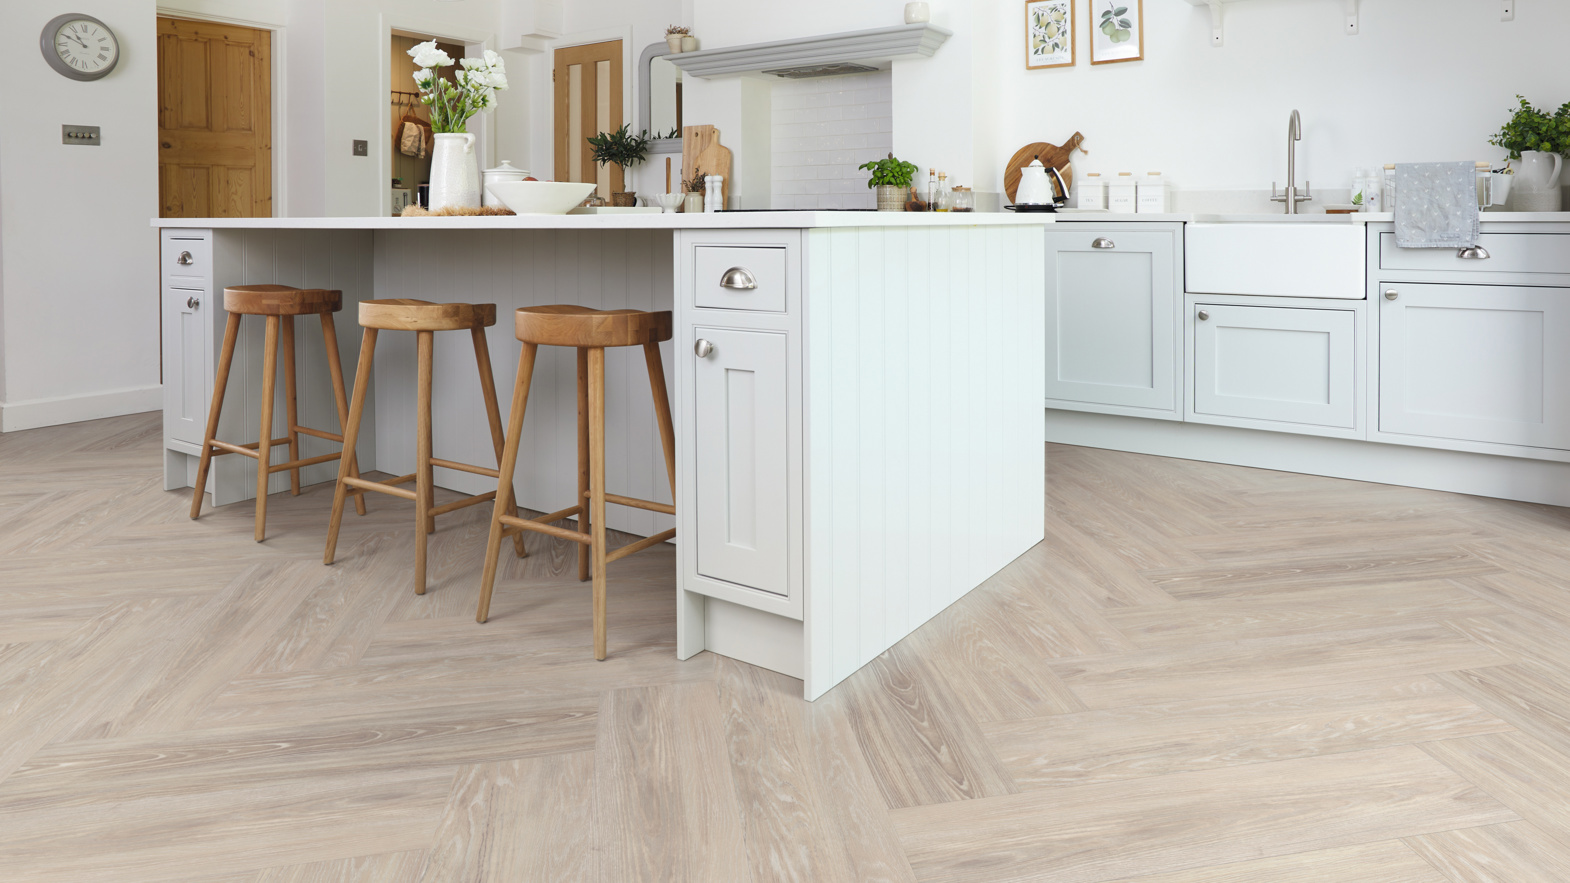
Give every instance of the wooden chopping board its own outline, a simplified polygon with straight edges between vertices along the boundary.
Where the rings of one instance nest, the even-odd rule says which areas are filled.
[[[1015,153],[1006,164],[1004,179],[1005,192],[1010,204],[1015,202],[1015,195],[1021,179],[1021,169],[1029,164],[1034,158],[1039,157],[1043,165],[1058,169],[1066,186],[1072,186],[1072,169],[1069,158],[1076,148],[1086,153],[1081,146],[1084,138],[1078,131],[1060,147],[1046,142],[1037,142],[1028,144]]]
[[[714,126],[701,125],[683,127],[683,181],[690,180],[696,171],[723,176],[722,197],[725,207],[729,207],[729,193],[732,182],[732,152],[719,143],[720,132]]]

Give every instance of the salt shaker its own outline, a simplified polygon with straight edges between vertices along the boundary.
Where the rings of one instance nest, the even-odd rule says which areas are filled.
[[[707,190],[705,195],[704,212],[724,211],[723,176],[711,174],[707,176],[706,181]]]

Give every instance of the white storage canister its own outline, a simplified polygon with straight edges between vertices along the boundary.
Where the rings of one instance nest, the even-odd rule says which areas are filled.
[[[1139,213],[1165,213],[1168,209],[1166,184],[1160,172],[1151,172],[1137,183],[1137,209]]]
[[[1084,175],[1072,186],[1075,193],[1077,208],[1082,209],[1102,210],[1106,209],[1106,182],[1099,172],[1092,172]]]
[[[1109,182],[1107,186],[1108,196],[1108,209],[1113,213],[1135,213],[1137,209],[1137,188],[1132,172],[1120,172],[1115,179]]]

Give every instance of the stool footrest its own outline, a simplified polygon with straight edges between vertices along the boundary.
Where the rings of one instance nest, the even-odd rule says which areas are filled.
[[[432,508],[429,514],[433,516],[437,516],[495,499],[496,491],[490,491],[474,496],[468,497],[446,504]]]
[[[606,558],[607,562],[613,562],[667,541],[676,535],[676,529],[672,528],[607,552]]]
[[[342,435],[302,426],[294,426],[293,429],[297,433],[339,443],[343,442]]]
[[[675,516],[676,512],[674,505],[655,502],[642,499],[607,493],[604,496],[606,502]],[[591,492],[584,492],[583,496],[586,500],[591,496]]]
[[[259,458],[260,441],[241,445],[236,445],[216,439],[212,439],[207,443],[216,449],[215,456],[230,453],[240,454],[255,459]],[[288,445],[289,439],[285,437],[271,440],[270,445],[275,446]]]
[[[499,477],[498,469],[479,466],[431,457],[430,462],[433,467],[441,467],[474,474],[495,478]]]
[[[417,494],[413,491],[390,485],[392,484],[348,476],[344,476],[340,479],[345,484],[350,487],[379,492],[413,501],[417,500]]]
[[[338,459],[342,456],[341,452],[332,453],[268,466],[269,474],[310,466]]]
[[[592,543],[592,534],[582,533],[533,520],[518,518],[503,514],[499,519],[502,523],[516,529],[531,531],[586,545]],[[510,531],[509,536],[517,531]]]

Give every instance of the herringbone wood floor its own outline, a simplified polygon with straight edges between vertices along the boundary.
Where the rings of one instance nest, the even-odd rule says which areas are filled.
[[[392,500],[374,500],[370,517],[347,519],[337,566],[319,564],[329,493],[275,497],[267,544],[252,543],[249,507],[230,506],[189,522],[184,494],[160,490],[159,421],[153,414],[0,436],[0,878],[9,881],[535,881],[1119,881],[1123,883],[1437,883],[1570,881],[1570,518],[1561,509],[1084,449],[1050,447],[1047,541],[814,705],[799,700],[799,682],[711,655],[675,662],[671,554],[636,556],[612,569],[611,659],[592,660],[588,599],[565,546],[531,535],[531,558],[506,562],[490,624],[473,623],[485,511],[445,520],[434,540],[431,594],[411,594],[411,511]]]

